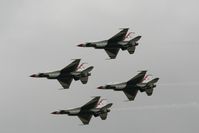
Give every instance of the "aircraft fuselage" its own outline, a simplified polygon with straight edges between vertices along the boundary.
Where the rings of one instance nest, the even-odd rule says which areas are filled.
[[[129,41],[125,41],[115,42],[108,42],[108,40],[103,40],[105,41],[91,42],[84,44],[80,44],[80,46],[85,47],[95,47],[93,48],[98,49],[113,48],[119,48],[123,49],[124,47],[128,45]]]

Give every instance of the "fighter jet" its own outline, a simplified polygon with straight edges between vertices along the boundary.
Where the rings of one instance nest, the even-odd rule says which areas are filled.
[[[129,99],[127,100],[133,101],[135,98],[138,91],[139,90],[141,92],[147,92],[145,93],[149,96],[151,96],[153,92],[153,88],[157,87],[156,86],[155,83],[157,83],[159,79],[160,78],[155,78],[148,82],[144,82],[148,75],[146,75],[146,72],[148,71],[141,71],[141,72],[136,75],[136,76],[129,80],[129,81],[117,84],[114,84],[102,86],[98,87],[98,89],[111,89],[115,91],[123,91],[127,97]]]
[[[78,116],[80,120],[81,120],[84,125],[90,124],[89,123],[93,114],[96,117],[100,116],[102,120],[106,120],[108,112],[110,112],[110,109],[109,109],[112,105],[112,103],[111,103],[104,105],[102,104],[102,100],[100,100],[100,96],[98,96],[94,98],[90,101],[81,107],[76,108],[72,109],[64,110],[55,111],[50,114],[54,114],[59,115],[68,114],[70,116]]]
[[[80,71],[78,70],[82,65],[79,66],[80,60],[81,59],[75,59],[74,61],[67,66],[61,70],[55,71],[54,72],[40,73],[31,75],[30,77],[41,78],[53,79],[57,79],[60,83],[64,89],[65,89],[69,88],[71,83],[73,79],[75,80],[79,80],[84,84],[86,84],[88,80],[88,78],[91,74],[90,71],[95,67],[91,66],[84,70]]]
[[[123,29],[118,33],[112,37],[110,39],[97,42],[90,42],[83,44],[76,45],[79,47],[94,47],[96,49],[104,49],[110,58],[111,59],[115,59],[120,49],[125,50],[126,50],[131,54],[133,54],[135,51],[136,46],[138,45],[138,41],[140,40],[141,36],[138,36],[134,38],[129,41],[125,41],[125,39],[131,34],[127,34],[127,33],[129,29],[130,28],[125,28]]]

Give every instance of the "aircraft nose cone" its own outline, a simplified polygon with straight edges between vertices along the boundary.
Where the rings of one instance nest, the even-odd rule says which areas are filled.
[[[99,86],[99,87],[96,88],[98,89],[103,89],[103,86]]]
[[[78,44],[80,45],[76,45],[79,47],[83,47],[84,44]]]
[[[57,114],[57,111],[55,111],[50,114]]]
[[[30,75],[30,77],[37,77],[35,76],[37,75],[34,74]]]

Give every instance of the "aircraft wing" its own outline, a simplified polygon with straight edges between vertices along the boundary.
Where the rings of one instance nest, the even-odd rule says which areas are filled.
[[[73,79],[74,78],[70,77],[68,78],[61,78],[57,79],[64,89],[68,89],[69,88],[71,83]]]
[[[116,42],[123,41],[125,38],[128,31],[128,28],[125,28],[118,33],[109,39],[108,42]]]
[[[90,124],[89,123],[91,119],[92,115],[88,114],[81,114],[79,115],[78,116],[80,120],[81,120],[84,125]]]
[[[123,91],[129,100],[132,101],[134,100],[137,94],[138,90],[139,89],[125,89],[127,90],[123,90]]]
[[[94,98],[87,103],[80,108],[82,109],[91,109],[96,107],[99,101],[100,97],[101,96],[98,96]]]
[[[108,48],[110,49],[106,48],[105,49],[105,50],[108,55],[111,59],[115,59],[119,51],[119,48],[110,48],[112,49]]]
[[[145,76],[147,71],[142,71],[139,73],[127,82],[127,84],[135,85],[138,84],[143,81],[143,80]]]
[[[60,71],[63,73],[67,73],[75,71],[79,65],[81,59],[77,59],[75,60],[67,66]]]

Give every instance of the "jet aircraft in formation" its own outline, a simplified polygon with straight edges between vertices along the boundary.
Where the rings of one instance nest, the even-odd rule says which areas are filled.
[[[155,78],[148,82],[144,82],[144,78],[145,79],[147,75],[146,74],[147,71],[142,71],[139,73],[134,77],[128,81],[127,82],[123,82],[118,84],[112,84],[98,87],[98,89],[111,89],[115,91],[123,91],[127,97],[130,101],[134,100],[137,94],[138,90],[141,92],[147,92],[145,93],[149,96],[151,96],[153,92],[153,90],[156,86],[155,83],[157,83],[159,79],[160,78]]]
[[[140,40],[141,36],[138,36],[134,38],[129,41],[125,41],[125,39],[129,36],[128,32],[129,28],[125,28],[123,29],[118,33],[112,37],[110,39],[96,42],[90,42],[82,44],[76,45],[79,47],[94,47],[96,49],[104,49],[110,58],[111,59],[115,59],[120,49],[125,50],[126,50],[130,53],[128,54],[133,54],[135,51],[136,46],[138,45],[138,41]]]
[[[30,77],[41,78],[53,79],[57,79],[60,83],[64,89],[68,89],[69,88],[71,83],[73,79],[75,80],[79,80],[84,84],[86,84],[88,80],[88,78],[91,74],[91,72],[90,74],[91,70],[95,67],[91,66],[84,70],[80,71],[78,71],[80,60],[81,59],[75,59],[74,61],[67,66],[61,70],[55,71],[54,72],[40,73],[31,75]]]
[[[110,103],[105,105],[101,105],[102,101],[100,101],[100,96],[98,96],[94,98],[90,101],[81,107],[75,108],[74,109],[62,110],[52,112],[51,114],[60,115],[66,114],[70,116],[78,116],[80,120],[81,120],[84,125],[89,124],[90,121],[92,117],[93,116],[98,117],[99,115],[102,120],[106,120],[108,113],[109,111],[110,113],[110,108],[112,105],[112,103]]]
[[[115,59],[120,49],[125,50],[127,50],[132,55],[135,51],[136,46],[138,46],[138,42],[142,36],[138,36],[130,40],[129,41],[125,40],[131,34],[129,33],[128,32],[129,28],[124,28],[118,33],[109,39],[97,42],[89,42],[84,44],[80,44],[77,46],[82,47],[93,47],[97,49],[104,49],[110,58],[111,59]],[[79,64],[81,60],[82,59],[75,59],[75,60],[64,68],[60,70],[51,72],[34,74],[29,77],[54,79],[58,80],[64,89],[65,89],[69,88],[71,83],[73,79],[75,80],[79,80],[84,84],[86,84],[93,68],[95,67],[91,66],[83,70],[79,70],[84,63],[83,62],[80,66]],[[115,91],[123,91],[127,97],[130,101],[134,100],[139,90],[141,92],[146,92],[147,96],[151,96],[153,92],[153,90],[156,86],[157,81],[158,82],[159,78],[155,78],[149,81],[146,81],[146,77],[149,75],[146,75],[147,71],[142,71],[128,81],[117,84],[111,84],[103,86],[98,87],[98,89],[104,89],[108,90],[111,89]],[[102,120],[106,119],[112,105],[112,103],[107,104],[103,104],[103,100],[100,100],[100,96],[97,96],[81,107],[76,108],[72,109],[55,111],[50,114],[53,114],[58,115],[67,114],[70,116],[78,116],[84,125],[89,124],[90,121],[92,116],[98,117],[99,116]]]

